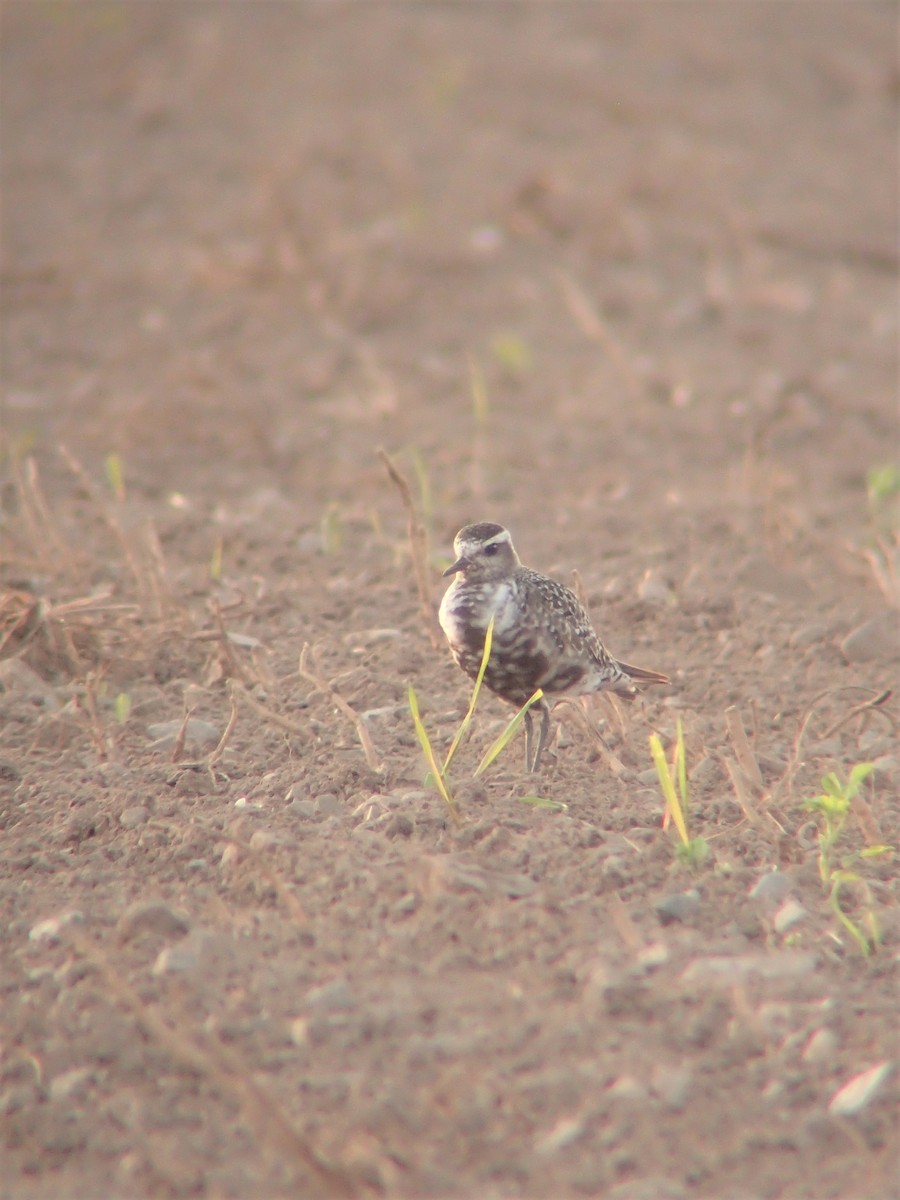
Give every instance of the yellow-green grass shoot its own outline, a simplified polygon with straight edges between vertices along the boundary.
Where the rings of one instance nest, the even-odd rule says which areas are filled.
[[[417,698],[414,687],[410,685],[408,691],[409,705],[418,739],[430,768],[436,786],[442,797],[455,824],[460,824],[459,812],[448,786],[421,718]]]
[[[339,553],[343,543],[343,523],[340,505],[336,502],[332,502],[328,506],[320,522],[320,533],[323,551],[328,557]]]
[[[216,539],[210,559],[209,568],[210,579],[218,583],[222,578],[224,554],[224,536],[220,536]]]
[[[468,361],[473,408],[476,425],[479,429],[483,429],[487,422],[489,407],[487,387],[483,371],[475,355],[468,355]]]
[[[489,346],[495,359],[508,376],[521,377],[525,375],[532,366],[532,354],[526,342],[515,333],[506,332],[495,335]]]
[[[126,499],[126,491],[123,462],[120,455],[113,453],[106,456],[105,463],[105,471],[107,483],[115,498],[120,502]]]
[[[114,703],[115,716],[118,723],[123,724],[127,721],[131,711],[131,697],[126,693],[119,693],[116,697]]]
[[[490,766],[506,747],[518,731],[531,707],[543,697],[543,691],[539,688],[517,712],[500,735],[492,744],[482,758],[474,773],[476,777],[482,774]]]
[[[676,727],[676,736],[670,765],[657,733],[652,734],[648,740],[666,807],[666,813],[675,826],[679,839],[678,856],[691,867],[699,866],[709,853],[708,843],[701,837],[691,838],[688,829],[689,799],[683,729],[679,718]]]
[[[454,737],[443,764],[442,772],[445,777],[450,764],[470,725],[480,692],[485,672],[490,656],[492,645],[494,622],[492,615],[486,631],[484,647],[481,662],[467,711]]]
[[[851,865],[858,859],[869,859],[892,853],[890,845],[876,844],[841,858],[840,866],[836,866],[834,860],[852,804],[866,779],[874,769],[874,764],[867,762],[854,765],[845,783],[834,771],[822,778],[822,793],[804,802],[804,808],[817,814],[820,819],[819,837],[819,873],[824,887],[828,889],[830,906],[836,917],[851,936],[863,955],[868,957],[880,943],[880,934],[874,912],[871,891],[866,881]],[[856,888],[862,893],[864,905],[861,928],[848,914],[842,902],[842,894],[848,888]]]

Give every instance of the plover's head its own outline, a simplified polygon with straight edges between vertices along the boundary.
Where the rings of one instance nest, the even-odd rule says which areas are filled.
[[[457,560],[444,572],[445,576],[462,573],[467,582],[500,581],[513,573],[520,563],[508,531],[499,524],[484,522],[467,526],[460,530],[454,540],[454,551]]]

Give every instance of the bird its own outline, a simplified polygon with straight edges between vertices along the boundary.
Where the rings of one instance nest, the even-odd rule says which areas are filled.
[[[442,575],[454,578],[440,605],[439,620],[456,664],[471,678],[476,679],[482,664],[487,630],[493,618],[491,653],[482,679],[486,687],[503,700],[520,709],[540,688],[544,695],[532,706],[542,714],[536,745],[532,708],[525,713],[527,771],[537,772],[550,729],[550,706],[546,697],[581,695],[610,690],[630,700],[638,694],[637,684],[670,684],[668,675],[630,665],[614,658],[601,642],[583,605],[568,587],[521,564],[508,529],[494,522],[480,522],[462,527],[453,542],[455,559]]]

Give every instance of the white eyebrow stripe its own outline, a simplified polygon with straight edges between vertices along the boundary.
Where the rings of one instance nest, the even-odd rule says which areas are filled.
[[[484,546],[505,542],[511,542],[511,537],[508,531],[504,529],[501,532],[487,540],[483,544]]]

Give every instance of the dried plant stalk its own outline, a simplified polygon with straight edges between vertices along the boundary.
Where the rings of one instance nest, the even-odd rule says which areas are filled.
[[[431,600],[428,565],[428,542],[426,530],[418,515],[409,485],[383,448],[379,448],[378,454],[385,466],[390,478],[399,491],[408,519],[407,529],[420,603],[422,617],[432,643],[436,647],[440,644],[435,629],[434,606]]]
[[[308,643],[304,643],[299,662],[299,673],[319,690],[326,694],[331,702],[355,727],[367,764],[374,773],[381,774],[385,768],[378,757],[367,728],[363,719],[346,701],[335,688],[316,673],[314,665],[311,660],[311,649]]]
[[[322,1195],[350,1200],[361,1192],[359,1181],[348,1171],[327,1161],[296,1127],[287,1111],[254,1077],[252,1070],[235,1049],[218,1039],[207,1048],[197,1038],[211,1039],[199,1032],[193,1039],[186,1031],[190,1023],[186,1013],[176,1013],[174,1024],[167,1023],[160,1014],[143,1001],[136,991],[116,969],[102,950],[84,936],[72,933],[72,942],[82,957],[91,963],[105,983],[111,996],[129,1011],[142,1032],[165,1051],[178,1067],[208,1080],[211,1085],[238,1102],[262,1141],[279,1156],[287,1155],[314,1177]]]

